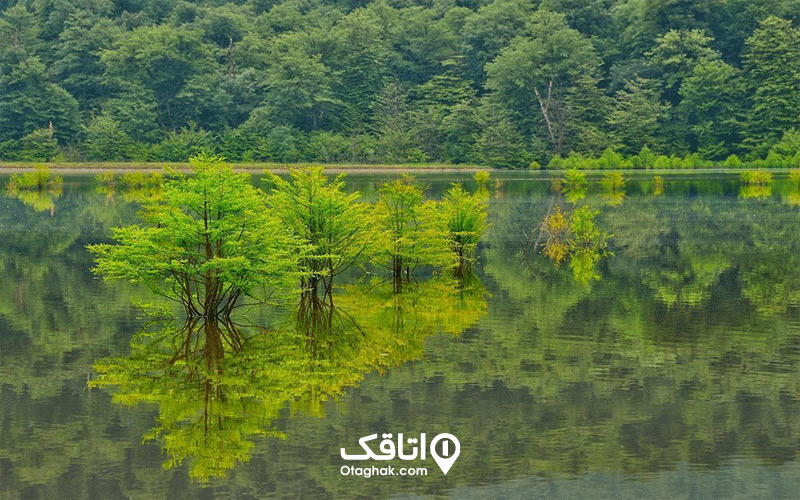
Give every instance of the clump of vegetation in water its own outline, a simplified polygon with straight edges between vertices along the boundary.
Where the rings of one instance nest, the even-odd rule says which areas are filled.
[[[772,176],[771,172],[759,169],[757,170],[750,170],[741,172],[740,177],[741,181],[746,185],[751,186],[765,186],[772,183]]]
[[[33,171],[20,174],[15,174],[11,176],[8,182],[7,187],[10,192],[21,190],[36,190],[40,191],[58,189],[63,185],[63,178],[59,175],[52,175],[48,167],[44,166],[38,166]]]
[[[553,212],[545,216],[540,227],[541,252],[558,266],[567,260],[576,280],[585,283],[599,278],[596,266],[600,259],[611,254],[607,248],[610,235],[600,230],[597,225],[595,219],[599,211],[584,207],[576,209],[569,215],[564,213],[560,207],[556,206]]]
[[[158,187],[163,184],[163,174],[159,172],[145,173],[147,172],[127,172],[122,175],[122,184],[129,189],[138,189]]]
[[[457,258],[457,263],[455,267],[455,275],[461,279],[471,274],[478,242],[488,228],[487,219],[487,203],[481,197],[469,193],[459,184],[454,184],[447,192],[441,204],[442,210],[446,218],[451,247]]]
[[[570,266],[576,279],[584,283],[592,280],[596,280],[600,277],[596,270],[596,265],[603,256],[609,254],[607,250],[607,241],[610,235],[601,231],[597,226],[595,219],[600,212],[586,207],[581,207],[573,212],[570,224],[570,229],[572,236],[570,254]]]
[[[95,178],[98,184],[108,186],[113,186],[115,182],[116,177],[113,171],[105,171],[97,174]]]
[[[772,193],[772,173],[761,169],[755,170],[744,171],[739,175],[743,185],[740,190],[739,197],[745,199],[764,199],[770,197]]]
[[[389,263],[396,293],[402,291],[403,283],[410,281],[412,273],[419,265],[430,265],[443,268],[454,267],[454,257],[449,248],[449,242],[442,213],[433,200],[424,201],[424,188],[418,187],[411,176],[405,176],[392,182],[386,182],[379,188],[380,198],[374,209],[374,213],[380,241],[375,259],[379,264]]]
[[[600,182],[604,190],[604,196],[606,204],[613,206],[621,204],[625,197],[625,188],[627,181],[622,173],[622,172],[613,171],[605,174],[604,175]]]
[[[579,171],[576,169],[571,169],[566,172],[564,181],[566,198],[571,203],[575,203],[585,197],[587,180],[584,172]]]
[[[63,192],[63,178],[59,175],[52,175],[46,166],[36,167],[34,171],[21,174],[12,175],[7,184],[8,195],[39,212],[49,211],[52,217],[55,213],[55,200],[60,197]]]
[[[262,302],[268,299],[272,290],[286,285],[287,280],[296,270],[298,247],[278,218],[264,208],[263,193],[251,185],[249,174],[237,174],[219,158],[199,155],[190,161],[194,176],[181,176],[166,182],[161,199],[147,201],[142,212],[143,223],[114,229],[113,236],[117,244],[89,245],[89,250],[97,256],[94,272],[108,279],[124,279],[145,284],[155,293],[180,304],[188,318],[201,318],[205,328],[207,356],[220,358],[224,344],[238,350],[242,343],[235,328],[230,327],[230,317],[240,300],[248,297],[251,301]],[[219,329],[220,322],[230,328]]]
[[[304,169],[292,169],[288,180],[268,172],[265,180],[272,184],[267,203],[270,212],[275,214],[290,233],[306,250],[298,262],[302,292],[317,297],[320,291],[325,295],[331,294],[335,277],[355,265],[365,261],[374,245],[374,232],[367,205],[359,202],[360,192],[346,193],[343,174],[329,181],[321,166]]]
[[[583,189],[586,185],[587,181],[585,173],[580,171],[576,169],[567,170],[564,176],[566,188],[568,190],[575,191]]]
[[[480,185],[485,185],[488,180],[489,180],[491,175],[488,171],[484,170],[480,170],[474,173],[474,180]]]
[[[622,172],[614,171],[605,173],[601,180],[601,184],[606,191],[614,193],[623,191],[627,182]]]
[[[797,186],[800,186],[800,169],[794,169],[796,170],[791,170],[788,177],[790,182],[791,183]]]
[[[545,217],[542,223],[541,229],[544,236],[544,241],[541,252],[558,266],[569,256],[570,240],[570,222],[562,211],[560,207],[556,206],[555,211]]]

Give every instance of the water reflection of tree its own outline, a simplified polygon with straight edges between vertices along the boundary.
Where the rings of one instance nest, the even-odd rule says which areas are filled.
[[[176,466],[191,458],[190,475],[203,480],[224,474],[237,463],[248,460],[257,436],[283,436],[272,424],[286,405],[316,415],[322,414],[322,403],[359,381],[369,372],[384,370],[421,356],[424,338],[436,333],[458,334],[486,313],[485,293],[479,282],[473,280],[465,287],[441,278],[406,288],[402,294],[394,293],[390,285],[349,286],[334,304],[333,299],[308,303],[309,297],[302,299],[288,325],[273,331],[243,331],[231,323],[192,317],[181,328],[167,327],[139,335],[132,343],[130,357],[105,360],[96,364],[95,368],[99,375],[90,385],[97,387],[114,387],[114,401],[129,405],[149,403],[158,405],[159,413],[155,429],[145,437],[162,443],[169,458],[165,466]],[[225,355],[221,343],[234,336],[242,341]]]
[[[610,235],[600,230],[595,220],[601,211],[584,206],[565,212],[559,204],[554,204],[538,225],[528,233],[524,233],[526,238],[523,244],[523,253],[527,266],[531,269],[531,260],[536,258],[539,254],[551,260],[556,267],[560,266],[563,262],[567,262],[576,280],[584,284],[601,278],[596,268],[602,257],[614,255],[606,249]]]
[[[56,183],[51,185],[47,185],[39,189],[25,189],[14,187],[9,184],[8,195],[16,199],[37,212],[49,212],[51,218],[55,213],[55,201],[63,194],[63,184]]]

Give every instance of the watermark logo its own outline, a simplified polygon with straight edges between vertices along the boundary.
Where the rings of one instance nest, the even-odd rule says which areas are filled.
[[[431,440],[428,448],[426,433],[421,433],[418,438],[414,437],[406,438],[402,433],[398,433],[395,443],[392,433],[383,433],[378,447],[379,453],[375,452],[371,447],[369,442],[378,439],[378,434],[372,434],[358,439],[364,453],[349,454],[341,447],[341,456],[343,460],[354,461],[370,460],[383,461],[392,460],[396,458],[407,461],[419,459],[425,462],[428,454],[432,457],[445,476],[447,474],[460,454],[460,442],[454,435],[447,433],[438,434]],[[342,466],[342,475],[359,474],[355,471],[364,469],[349,466]],[[401,468],[401,475],[421,475],[419,472],[420,468]],[[414,473],[403,473],[404,470],[415,471]],[[381,475],[395,475],[394,473],[380,474]],[[392,467],[384,468],[393,471]]]

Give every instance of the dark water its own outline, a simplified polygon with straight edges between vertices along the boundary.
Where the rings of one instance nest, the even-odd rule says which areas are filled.
[[[124,405],[112,400],[113,389],[87,389],[95,361],[129,354],[131,337],[143,327],[142,315],[131,300],[149,300],[147,291],[122,282],[107,283],[93,277],[86,244],[107,240],[111,226],[135,222],[141,192],[98,193],[92,178],[66,177],[62,193],[0,199],[0,499],[397,498],[797,498],[800,480],[800,192],[780,177],[766,190],[743,189],[736,175],[665,175],[662,194],[655,196],[652,176],[632,176],[624,198],[609,197],[595,181],[578,203],[597,208],[599,228],[611,234],[610,255],[598,264],[600,279],[582,284],[565,265],[558,268],[540,255],[523,262],[522,241],[554,206],[573,207],[563,196],[554,193],[549,178],[522,174],[494,175],[488,190],[491,228],[480,248],[479,279],[486,292],[453,299],[427,288],[403,305],[404,336],[397,337],[397,310],[386,307],[392,299],[373,287],[341,291],[341,305],[349,307],[368,332],[329,356],[345,371],[326,373],[312,397],[278,396],[283,383],[293,384],[292,373],[264,372],[271,390],[242,398],[261,402],[247,411],[232,409],[215,454],[208,455],[209,443],[195,427],[194,401],[180,384],[164,386],[158,396]],[[381,432],[452,433],[460,439],[461,454],[446,477],[429,460],[427,477],[344,477],[339,449],[357,447],[359,437]],[[381,178],[354,176],[349,183],[372,200]],[[425,175],[436,198],[457,175]],[[203,483],[200,464],[225,474]],[[280,312],[259,312],[263,323],[280,321]],[[144,444],[142,439],[158,428],[167,430]],[[171,463],[178,448],[183,462]],[[462,175],[470,190],[476,184]]]

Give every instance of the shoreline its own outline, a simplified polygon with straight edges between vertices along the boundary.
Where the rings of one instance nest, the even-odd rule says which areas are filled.
[[[332,164],[328,165],[315,163],[279,164],[264,163],[260,164],[242,164],[230,163],[234,171],[258,173],[268,170],[277,173],[287,173],[293,168],[301,168],[313,166],[323,166],[326,172],[363,174],[376,173],[405,173],[426,172],[452,173],[463,172],[471,173],[483,170],[497,170],[492,167],[475,165],[462,165],[422,164],[418,165],[408,164],[387,165],[351,164]],[[168,168],[186,173],[191,171],[189,164],[180,162],[133,163],[5,163],[0,162],[0,174],[10,174],[24,172],[31,172],[40,167],[47,167],[53,172],[69,174],[87,174],[107,172],[119,173],[138,172],[160,172]]]
[[[275,173],[286,174],[293,168],[302,168],[314,166],[324,167],[326,173],[370,174],[441,173],[474,173],[480,171],[488,171],[499,174],[521,174],[537,176],[555,176],[562,175],[570,170],[542,169],[510,169],[476,165],[414,164],[332,164],[328,165],[315,163],[277,164],[266,163],[260,164],[242,164],[230,163],[234,171],[257,174],[269,170]],[[53,173],[70,174],[92,174],[110,172],[117,174],[136,172],[143,172],[147,173],[162,172],[166,169],[173,169],[182,173],[190,173],[191,169],[189,163],[179,162],[129,163],[100,162],[96,163],[32,163],[0,162],[0,175],[31,172],[41,167],[48,167]],[[724,168],[674,169],[643,169],[639,168],[607,169],[577,169],[590,176],[601,175],[608,172],[619,172],[633,176],[648,175],[722,174],[734,174],[746,171],[762,170],[778,174],[785,174],[797,169],[791,168],[728,167]]]

